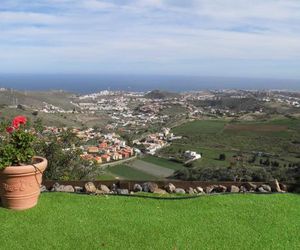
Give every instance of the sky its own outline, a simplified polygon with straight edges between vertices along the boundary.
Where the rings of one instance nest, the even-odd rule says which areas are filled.
[[[175,75],[252,77],[259,78],[300,79],[300,0],[294,0],[109,0],[1,0],[0,9],[0,73],[66,73],[97,74],[158,74]]]

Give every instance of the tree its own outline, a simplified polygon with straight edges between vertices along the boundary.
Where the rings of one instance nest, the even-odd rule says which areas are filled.
[[[226,159],[226,155],[223,153],[219,155],[219,160],[221,161],[225,161]]]
[[[80,141],[75,141],[74,134],[69,131],[65,131],[60,137],[53,135],[46,137],[42,137],[36,145],[36,150],[38,154],[48,159],[48,166],[44,174],[45,179],[54,180],[92,180],[97,174],[98,169],[94,161],[88,161],[81,158],[82,150],[78,148],[71,148],[71,145],[75,145],[80,146]]]

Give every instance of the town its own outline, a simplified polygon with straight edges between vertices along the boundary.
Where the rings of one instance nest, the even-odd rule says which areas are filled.
[[[86,160],[95,162],[99,165],[104,166],[108,164],[116,163],[125,162],[133,159],[137,156],[143,153],[153,155],[160,149],[169,145],[174,140],[181,139],[181,136],[176,136],[172,133],[170,133],[170,128],[163,128],[162,132],[150,134],[140,140],[134,140],[132,143],[135,147],[128,146],[125,140],[121,138],[121,136],[115,133],[110,133],[104,134],[94,130],[92,127],[84,130],[77,128],[72,128],[71,131],[75,136],[81,140],[83,145],[80,146],[82,153],[81,157]],[[59,137],[61,133],[69,129],[66,127],[62,128],[46,126],[42,134],[53,134]],[[65,150],[69,150],[69,148],[65,148]]]

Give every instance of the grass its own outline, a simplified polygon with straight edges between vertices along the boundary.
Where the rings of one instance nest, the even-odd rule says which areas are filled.
[[[138,170],[123,164],[121,165],[119,165],[108,168],[108,171],[114,175],[122,179],[135,180],[154,180],[158,178],[149,174]]]
[[[222,120],[203,120],[199,121],[195,121],[183,124],[183,125],[176,127],[172,130],[173,133],[177,135],[184,135],[182,136],[191,135],[195,136],[199,135],[208,134],[212,134],[222,132],[227,122]]]
[[[172,129],[173,134],[184,136],[182,140],[173,141],[172,145],[161,150],[160,154],[165,157],[178,155],[186,150],[192,150],[203,153],[203,159],[195,162],[194,166],[228,166],[232,156],[238,152],[242,152],[247,155],[251,156],[253,151],[259,151],[269,153],[280,157],[274,156],[273,160],[278,160],[283,157],[289,159],[296,164],[299,160],[294,157],[300,154],[300,146],[292,143],[294,141],[300,141],[300,119],[272,119],[261,121],[244,121],[208,120],[200,120],[186,123]],[[217,160],[221,153],[226,153],[226,161],[222,162]]]
[[[102,173],[97,176],[97,180],[114,180],[116,176],[113,175],[108,173]]]
[[[148,155],[140,159],[142,160],[159,166],[175,170],[178,170],[183,168],[183,165],[179,163],[172,161],[171,161],[167,159],[153,156]]]
[[[300,215],[299,211],[300,203],[300,196],[291,194],[281,195],[232,195],[206,196],[198,199],[182,200],[156,200],[139,198],[92,196],[57,193],[46,193],[41,195],[38,207],[22,212],[16,212],[0,208],[0,221],[1,249],[171,249],[255,249],[300,249]]]

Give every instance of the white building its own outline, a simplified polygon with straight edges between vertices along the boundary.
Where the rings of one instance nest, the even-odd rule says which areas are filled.
[[[201,158],[201,154],[197,154],[195,151],[191,151],[187,150],[189,151],[185,151],[184,156],[190,159],[195,159],[193,160],[200,159]]]

